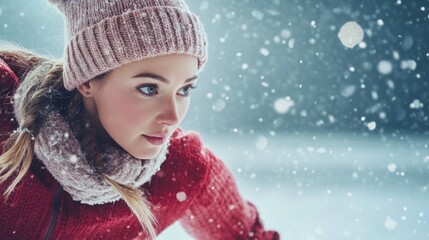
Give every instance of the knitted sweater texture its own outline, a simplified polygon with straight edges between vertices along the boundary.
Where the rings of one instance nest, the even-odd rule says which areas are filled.
[[[157,230],[158,234],[178,220],[188,233],[196,239],[217,239],[221,240],[236,239],[257,239],[262,240],[279,239],[279,235],[274,231],[265,230],[255,206],[241,198],[231,173],[222,162],[207,148],[202,143],[197,132],[185,132],[179,129],[171,136],[168,157],[151,181],[143,185],[141,189],[146,192],[154,213],[158,221]],[[147,239],[138,221],[124,201],[91,206],[72,200],[71,196],[64,190],[39,160],[35,156],[30,169],[9,198],[5,200],[2,195],[9,184],[10,179],[0,185],[0,235],[2,239],[43,239],[48,235],[53,239]],[[19,80],[12,70],[0,58],[0,143],[2,143],[17,126],[10,102],[14,92],[19,84]],[[0,153],[4,152],[0,144]]]

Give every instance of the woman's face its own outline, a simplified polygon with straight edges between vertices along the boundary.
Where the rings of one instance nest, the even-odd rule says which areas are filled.
[[[92,118],[99,122],[116,143],[133,156],[140,159],[148,159],[157,156],[165,140],[175,131],[186,114],[190,103],[190,92],[197,82],[197,58],[189,55],[168,55],[141,60],[127,64],[113,70],[101,80],[92,80],[78,87],[79,91],[83,94],[85,107]]]

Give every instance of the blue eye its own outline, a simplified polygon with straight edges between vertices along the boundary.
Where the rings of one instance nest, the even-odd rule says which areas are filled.
[[[150,96],[155,95],[157,92],[158,87],[157,86],[152,84],[147,84],[149,85],[145,85],[137,88],[144,94]]]
[[[191,89],[194,89],[198,86],[192,85],[188,85],[184,87],[179,90],[179,94],[183,96],[189,96]]]

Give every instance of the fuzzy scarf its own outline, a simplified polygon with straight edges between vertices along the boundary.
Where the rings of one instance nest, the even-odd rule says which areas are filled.
[[[121,198],[118,192],[100,178],[91,164],[86,160],[85,155],[81,150],[80,144],[72,132],[68,123],[54,106],[49,105],[40,114],[42,121],[38,135],[35,138],[35,154],[40,161],[45,165],[47,169],[75,201],[90,205],[114,202]],[[125,151],[114,146],[105,146],[106,151],[102,153],[104,174],[119,183],[137,188],[150,181],[151,177],[159,170],[166,157],[168,151],[169,141],[166,141],[157,157],[145,160],[135,158]],[[20,97],[27,92],[29,88],[38,83],[41,76],[30,74],[20,85],[16,92],[14,99],[15,112],[19,124],[23,118],[20,116],[21,110]]]
[[[49,171],[68,193],[72,196],[73,200],[88,204],[101,204],[116,201],[120,199],[120,195],[109,185],[100,179],[92,166],[89,164],[81,150],[80,144],[74,136],[68,124],[57,111],[50,111],[43,116],[45,116],[35,143],[35,154],[44,164]],[[103,173],[117,182],[134,187],[139,187],[150,180],[151,178],[159,169],[166,157],[167,148],[168,144],[164,144],[161,151],[157,157],[153,159],[147,160],[136,159],[126,152],[115,147],[111,146],[106,148],[106,152],[101,153],[104,160]]]

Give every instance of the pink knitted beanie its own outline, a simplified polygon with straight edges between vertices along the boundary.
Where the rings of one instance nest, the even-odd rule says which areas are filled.
[[[151,57],[172,54],[185,54],[194,56],[198,58],[198,69],[201,70],[207,59],[207,39],[205,31],[198,17],[191,12],[183,0],[49,0],[64,14],[66,31],[65,36],[66,44],[64,56],[64,85],[67,90],[71,90],[100,74],[104,73],[127,63]]]

